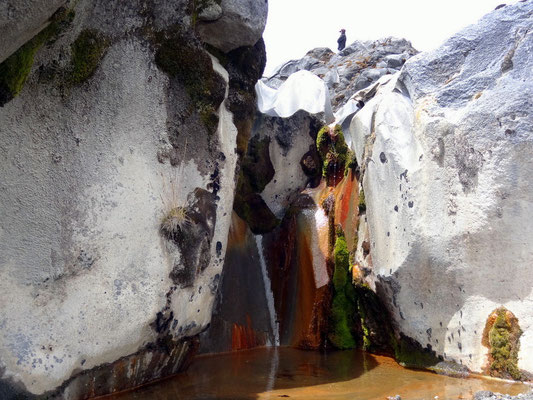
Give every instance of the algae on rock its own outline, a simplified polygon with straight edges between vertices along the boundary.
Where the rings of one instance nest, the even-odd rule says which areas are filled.
[[[318,132],[316,140],[316,147],[322,159],[322,176],[327,179],[328,186],[334,185],[338,178],[344,176],[344,172],[352,158],[349,154],[349,149],[345,142],[344,135],[339,124],[332,129],[327,126],[324,127]]]
[[[45,43],[53,41],[62,31],[68,27],[74,18],[74,11],[62,8],[51,17],[49,25],[22,46],[14,53],[0,64],[0,107],[4,105],[18,95],[24,86],[33,66],[34,57],[37,52]]]
[[[110,44],[109,40],[105,35],[94,29],[85,29],[79,34],[77,38],[71,46],[72,53],[71,56],[71,68],[69,82],[74,85],[80,85],[94,75]]]
[[[500,307],[492,312],[487,321],[483,336],[483,344],[489,347],[488,373],[493,376],[518,380],[522,379],[522,374],[518,366],[518,355],[520,344],[520,338],[522,331],[514,314],[504,307]]]
[[[349,270],[349,254],[346,241],[343,232],[338,230],[334,248],[333,300],[331,311],[331,324],[330,328],[329,339],[333,346],[339,349],[348,349],[356,347],[356,341],[354,337],[355,327],[355,320],[356,302],[355,289],[351,282]]]

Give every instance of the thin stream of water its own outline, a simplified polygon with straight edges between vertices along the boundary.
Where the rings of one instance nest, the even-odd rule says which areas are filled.
[[[268,274],[266,263],[264,256],[264,251],[262,243],[262,235],[255,235],[255,239],[258,251],[260,264],[261,268],[263,281],[265,290],[265,295],[269,312],[271,329],[274,337],[274,341],[273,346],[280,346],[279,325],[277,319],[274,302],[274,298],[271,286],[271,282],[270,278]]]

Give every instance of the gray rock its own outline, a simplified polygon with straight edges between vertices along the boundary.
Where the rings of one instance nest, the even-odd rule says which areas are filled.
[[[0,36],[2,39],[0,43],[0,63],[4,60],[21,46],[34,36],[47,25],[50,18],[61,6],[66,4],[68,0],[5,0],[0,3]]]
[[[515,315],[523,332],[520,341],[518,368],[533,373],[533,317],[530,306],[533,296],[531,216],[533,212],[533,187],[531,176],[533,169],[533,83],[531,76],[533,61],[533,0],[514,4],[492,12],[473,25],[453,36],[438,49],[411,57],[396,76],[352,118],[347,136],[353,140],[355,153],[362,168],[373,269],[376,273],[375,284],[389,308],[395,324],[401,332],[434,351],[446,361],[454,361],[475,372],[485,372],[488,350],[480,341],[489,316],[498,306],[504,306]],[[379,46],[402,53],[397,46],[386,43]]]
[[[268,4],[266,0],[222,0],[221,5],[222,11],[222,15],[218,20],[211,22],[199,21],[197,28],[200,36],[207,43],[225,52],[228,52],[242,46],[254,46],[262,36],[266,23]]]
[[[522,394],[515,396],[507,395],[498,393],[494,393],[490,391],[478,391],[473,395],[473,400],[533,400],[533,392]]]
[[[385,38],[380,40],[365,42],[355,41],[337,55],[327,48],[317,48],[310,51],[300,60],[291,60],[280,67],[266,82],[270,87],[277,88],[293,73],[302,70],[308,70],[326,81],[329,89],[334,111],[340,109],[354,93],[369,86],[385,74],[395,73],[407,59],[417,53],[417,52],[406,39]]]
[[[202,21],[214,21],[218,19],[222,16],[222,9],[220,5],[214,2],[214,0],[198,14],[198,19]]]

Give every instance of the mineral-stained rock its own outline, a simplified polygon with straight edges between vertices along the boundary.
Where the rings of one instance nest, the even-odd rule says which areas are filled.
[[[68,22],[55,37],[39,38],[38,47],[31,47],[32,58],[20,57],[27,64],[27,76],[17,82],[17,96],[8,96],[0,109],[0,147],[2,176],[0,190],[0,399],[43,397],[74,400],[130,388],[180,371],[197,348],[196,336],[209,325],[225,254],[235,187],[237,130],[228,102],[230,76],[240,73],[248,78],[247,86],[238,87],[243,97],[253,98],[253,76],[261,75],[261,60],[254,74],[239,69],[245,64],[233,63],[229,72],[205,50],[190,25],[191,17],[184,1],[121,1],[79,0],[66,9]],[[29,39],[34,27],[26,27]],[[0,63],[0,73],[9,70]]]
[[[501,305],[512,313],[523,330],[517,359],[519,369],[533,371],[533,316],[531,312],[533,277],[531,273],[533,234],[530,221],[533,210],[531,177],[533,172],[533,84],[530,77],[533,60],[533,1],[512,4],[495,11],[451,38],[436,50],[418,55],[407,61],[398,77],[394,78],[353,117],[349,134],[363,175],[370,248],[378,293],[387,302],[397,329],[447,360],[453,360],[475,371],[483,371],[487,362],[487,349],[482,342],[487,316]]]

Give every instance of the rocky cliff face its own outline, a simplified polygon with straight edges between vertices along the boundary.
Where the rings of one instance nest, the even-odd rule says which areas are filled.
[[[217,2],[119,1],[82,0],[75,2],[13,2],[0,9],[3,32],[15,26],[25,34],[12,31],[17,40],[2,41],[0,72],[0,151],[2,155],[0,230],[0,397],[4,399],[33,397],[79,399],[129,388],[180,371],[197,347],[196,336],[208,326],[225,254],[234,195],[238,136],[246,137],[255,108],[254,84],[263,72],[265,56],[261,36],[266,17],[266,2],[228,1]],[[229,34],[221,35],[201,27],[220,21]],[[201,40],[211,43],[209,54]]]
[[[531,74],[533,39],[531,30],[533,2],[527,1],[500,8],[451,38],[435,51],[421,54],[407,61],[401,72],[353,118],[349,129],[357,158],[362,167],[371,255],[376,289],[387,303],[397,330],[413,338],[447,360],[453,360],[473,370],[516,379],[527,375],[519,370],[533,371],[530,267],[532,259],[533,232],[528,221],[533,210],[531,182],[533,137],[532,132],[533,112]]]
[[[326,49],[314,49],[301,60],[289,62],[272,77],[258,83],[259,106],[264,115],[257,117],[253,137],[267,145],[268,162],[258,162],[257,152],[248,155],[266,180],[253,191],[255,204],[267,211],[254,214],[252,206],[234,224],[239,252],[226,261],[225,271],[235,271],[223,277],[223,290],[218,298],[215,319],[219,320],[214,337],[224,337],[223,350],[280,342],[307,348],[359,346],[391,352],[405,365],[430,368],[439,372],[463,375],[469,370],[508,378],[527,379],[533,370],[531,358],[530,284],[528,277],[532,232],[527,222],[533,196],[529,186],[532,118],[530,74],[532,1],[500,8],[455,36],[433,52],[418,54],[406,40],[386,39],[370,43],[355,43],[339,56]],[[262,316],[253,311],[254,300],[233,308],[229,294],[247,289],[262,295],[253,297],[267,306],[269,295],[274,303],[275,323],[261,323],[266,318],[273,318],[272,310]],[[330,99],[336,112],[330,130],[313,131],[315,158],[304,150],[309,125],[294,114],[301,108],[316,116],[319,125],[330,123]],[[341,127],[346,145],[355,153],[346,177],[338,174],[343,155],[334,123]],[[321,184],[301,175],[307,165],[319,165]],[[290,153],[271,145],[292,138],[297,131],[302,145],[289,145]],[[342,265],[348,269],[356,291],[347,287]],[[252,269],[259,280],[254,283],[246,273]],[[272,162],[281,152],[287,158],[281,163]],[[261,273],[261,263],[266,263],[268,274]],[[295,90],[305,82],[306,92]],[[294,169],[299,159],[302,170]],[[254,241],[254,233],[263,235]],[[301,184],[309,185],[302,193]]]
[[[154,1],[47,1],[12,2],[0,10],[0,31],[12,37],[0,45],[0,149],[2,166],[0,224],[0,397],[82,399],[136,386],[181,371],[196,351],[227,351],[281,343],[310,349],[356,347],[394,354],[403,364],[443,370],[450,361],[476,371],[517,379],[533,372],[530,268],[533,232],[527,223],[532,207],[530,186],[532,138],[532,0],[498,9],[433,52],[417,54],[408,41],[391,38],[353,44],[337,56],[328,49],[314,49],[303,59],[287,63],[272,77],[256,84],[264,69],[265,55],[262,39],[267,2],[242,0]]]

